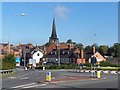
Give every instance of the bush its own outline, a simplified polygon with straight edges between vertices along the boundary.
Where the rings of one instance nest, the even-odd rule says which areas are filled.
[[[15,64],[16,66],[15,57],[12,55],[7,55],[9,56],[5,56],[5,57],[2,61],[2,69],[5,70],[12,69],[16,68]]]
[[[120,65],[110,63],[109,61],[102,61],[100,64],[100,66],[105,67],[109,67],[107,66],[114,67],[120,67]]]
[[[77,68],[77,64],[61,64],[60,66],[56,65],[46,65],[45,68],[48,69],[73,69]],[[42,69],[42,66],[38,67],[35,68],[37,69]]]
[[[91,64],[87,62],[88,63],[83,64],[83,66],[85,66],[90,67],[91,65]]]

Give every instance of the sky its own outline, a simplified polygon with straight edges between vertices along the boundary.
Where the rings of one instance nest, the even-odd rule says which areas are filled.
[[[11,41],[9,42],[13,44],[24,43],[32,43],[35,45],[42,45],[49,41],[49,37],[51,36],[53,19],[55,16],[56,29],[57,35],[60,41],[61,42],[65,42],[69,39],[72,39],[72,41],[78,43],[82,43],[84,46],[91,45],[96,42],[99,45],[106,45],[111,46],[115,43],[118,42],[118,3],[116,2],[73,2],[75,3],[69,2],[3,2],[2,5],[2,42],[6,42]],[[25,16],[21,16],[24,12]]]

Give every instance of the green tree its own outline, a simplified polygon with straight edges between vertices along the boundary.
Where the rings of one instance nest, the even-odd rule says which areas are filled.
[[[80,49],[84,49],[84,45],[81,43],[79,43],[74,46]]]
[[[72,40],[73,39],[68,39],[66,43],[70,43],[68,44],[73,43]]]
[[[48,42],[43,45],[48,46],[51,44]]]
[[[120,57],[120,43],[115,43],[113,46],[113,50],[115,54],[115,57]]]
[[[15,57],[12,55],[10,54],[6,56],[5,57],[2,62],[2,69],[14,69],[16,67],[15,64],[16,66]]]
[[[99,50],[98,48],[99,53],[101,53],[103,55],[107,55],[109,47],[105,45],[103,45],[99,46]]]
[[[68,39],[66,43],[71,44],[76,44],[76,42],[73,42],[72,39]]]
[[[115,56],[115,51],[113,47],[110,47],[108,50],[107,55],[110,56]]]
[[[92,52],[92,48],[94,47],[87,45],[89,46],[87,46],[84,48],[85,52]]]

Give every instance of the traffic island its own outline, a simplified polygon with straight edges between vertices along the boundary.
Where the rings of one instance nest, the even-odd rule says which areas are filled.
[[[55,78],[50,81],[49,83],[56,83],[65,82],[78,81],[91,80],[96,80],[105,79],[103,78],[99,78],[87,76],[66,76],[59,78]],[[48,83],[47,81],[46,83]]]

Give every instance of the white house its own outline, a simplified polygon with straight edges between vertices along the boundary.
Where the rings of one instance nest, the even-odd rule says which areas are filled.
[[[40,60],[43,56],[43,53],[41,51],[37,50],[38,51],[33,51],[31,52],[32,56],[32,59],[36,61],[34,62],[37,64],[39,64]],[[36,66],[35,64],[34,66]]]

